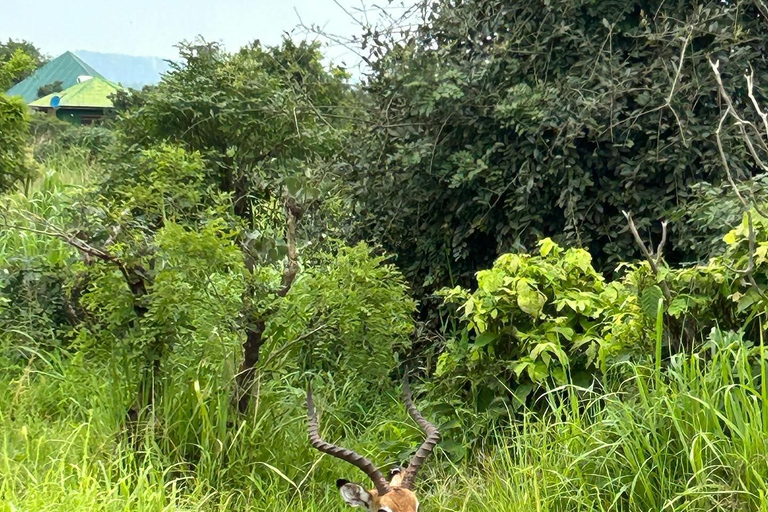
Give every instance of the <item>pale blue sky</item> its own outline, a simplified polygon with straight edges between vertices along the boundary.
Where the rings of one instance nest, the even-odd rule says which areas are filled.
[[[26,39],[34,43],[49,55],[56,56],[65,51],[87,50],[103,52],[169,58],[177,56],[173,45],[182,40],[191,40],[200,33],[207,41],[222,41],[231,52],[252,40],[259,39],[266,44],[279,43],[283,31],[291,31],[299,22],[298,14],[306,24],[314,23],[325,27],[328,32],[349,36],[360,31],[335,0],[31,0],[0,0],[3,5],[0,20],[0,38]],[[387,0],[336,0],[350,12],[365,5],[369,8],[376,3],[387,6]],[[337,46],[326,51],[335,60],[345,59],[348,65],[356,64],[359,60],[346,50]],[[405,0],[409,5],[414,0]]]

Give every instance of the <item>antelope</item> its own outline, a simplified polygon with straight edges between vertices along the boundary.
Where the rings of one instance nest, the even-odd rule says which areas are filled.
[[[403,397],[408,413],[424,432],[427,437],[413,456],[407,469],[396,468],[391,471],[389,482],[372,462],[353,451],[326,442],[319,436],[319,426],[314,406],[311,387],[307,390],[308,431],[311,445],[319,451],[340,459],[355,466],[366,474],[374,484],[375,489],[367,490],[361,485],[342,479],[337,480],[336,484],[344,501],[351,506],[366,509],[370,512],[418,512],[419,503],[412,489],[418,472],[423,464],[440,440],[438,429],[424,418],[414,405],[406,376],[403,385]]]

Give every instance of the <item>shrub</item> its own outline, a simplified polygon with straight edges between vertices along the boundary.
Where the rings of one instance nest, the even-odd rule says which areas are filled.
[[[757,84],[768,84],[764,44],[768,28],[757,6],[748,2],[622,2],[467,0],[425,3],[425,17],[397,42],[374,30],[369,36],[374,71],[366,85],[369,114],[358,129],[356,160],[350,171],[360,216],[357,226],[362,235],[380,241],[393,254],[415,288],[429,291],[457,284],[467,287],[476,271],[490,266],[501,253],[535,249],[536,240],[549,236],[562,245],[588,248],[598,270],[609,272],[619,263],[640,255],[620,211],[632,210],[640,227],[659,239],[659,226],[650,224],[694,197],[691,187],[704,181],[718,186],[725,178],[713,134],[723,113],[709,59],[720,59],[724,77],[741,76],[749,68]],[[706,260],[705,246],[692,244],[684,222],[673,226],[667,251],[670,261]],[[723,144],[736,176],[749,176],[759,171],[740,142],[738,130],[723,131]],[[737,111],[752,109],[742,87],[731,94]]]
[[[303,371],[316,371],[336,382],[355,381],[355,395],[367,395],[367,400],[371,400],[371,390],[387,382],[386,377],[396,365],[398,357],[409,347],[413,325],[412,316],[416,303],[408,296],[408,288],[401,273],[383,257],[374,255],[370,248],[363,244],[352,247],[343,247],[333,256],[325,255],[324,260],[305,270],[296,282],[275,316],[269,323],[267,333],[271,340],[266,353],[268,360],[280,362],[275,366],[283,371],[298,364]]]
[[[6,191],[19,181],[28,181],[32,178],[34,169],[30,153],[28,129],[29,119],[27,108],[22,99],[15,97],[11,98],[0,93],[0,139],[2,143],[0,147],[0,192]]]
[[[549,239],[543,239],[537,255],[515,254],[502,255],[491,269],[477,272],[477,291],[471,292],[459,287],[442,292],[447,302],[459,304],[460,320],[464,326],[461,335],[450,342],[446,351],[438,361],[437,378],[457,374],[466,379],[480,396],[486,397],[478,409],[487,410],[493,400],[507,402],[503,397],[514,395],[519,405],[536,386],[548,382],[563,384],[571,380],[585,384],[585,376],[596,369],[603,370],[614,361],[634,353],[642,353],[649,349],[647,331],[649,323],[632,288],[623,281],[608,282],[593,268],[590,254],[582,249],[563,249]]]
[[[34,155],[36,160],[40,162],[47,160],[58,152],[65,151],[75,148],[80,148],[87,151],[88,156],[93,157],[101,156],[115,141],[114,131],[109,127],[97,125],[85,126],[77,126],[61,120],[54,116],[40,113],[35,113],[30,116],[30,130],[34,143]]]

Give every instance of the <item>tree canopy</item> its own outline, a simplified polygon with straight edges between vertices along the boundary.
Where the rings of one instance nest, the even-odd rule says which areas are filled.
[[[692,185],[703,182],[718,183],[725,179],[713,136],[721,109],[709,59],[721,60],[725,77],[740,77],[750,68],[757,83],[768,84],[766,53],[768,26],[755,1],[674,1],[586,2],[581,0],[516,2],[497,0],[453,0],[429,3],[426,18],[401,41],[372,35],[373,72],[366,84],[369,115],[359,127],[361,144],[353,167],[361,236],[373,238],[398,255],[398,262],[417,286],[431,289],[457,281],[464,283],[504,251],[533,249],[537,239],[548,235],[560,243],[588,248],[600,269],[611,271],[617,262],[639,255],[627,228],[621,210],[632,211],[641,229],[657,239],[661,232],[650,225],[695,197]],[[672,227],[674,234],[668,255],[674,261],[702,258],[683,221]],[[724,138],[738,173],[749,175],[757,169],[741,161],[744,149],[732,144],[733,133]],[[742,105],[749,102],[741,83],[728,80],[734,87],[734,100]]]

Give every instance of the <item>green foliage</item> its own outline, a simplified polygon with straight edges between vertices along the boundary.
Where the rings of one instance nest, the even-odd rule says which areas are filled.
[[[65,152],[71,149],[86,150],[90,159],[102,156],[115,141],[115,135],[112,129],[99,125],[89,125],[79,126],[60,120],[56,116],[33,112],[30,117],[30,124],[29,128],[33,139],[34,154],[36,161],[41,162],[57,158],[61,152]]]
[[[756,239],[754,256],[750,258],[748,218],[724,237],[728,245],[722,256],[713,258],[706,264],[675,269],[662,264],[656,274],[648,264],[625,265],[621,277],[609,282],[593,269],[590,254],[582,249],[563,249],[549,239],[540,242],[538,255],[503,254],[491,269],[478,272],[476,289],[472,291],[458,287],[440,292],[448,304],[459,305],[448,317],[461,328],[449,334],[444,352],[438,357],[435,388],[451,397],[455,410],[449,413],[472,419],[477,413],[487,418],[482,422],[472,421],[471,428],[462,421],[454,426],[465,428],[465,441],[474,443],[488,435],[487,427],[540,396],[540,391],[572,382],[587,387],[595,376],[605,374],[619,362],[630,360],[648,362],[656,350],[656,364],[702,345],[714,327],[739,330],[756,344],[760,339],[759,324],[766,311],[765,291],[768,286],[768,260],[768,221],[753,211],[753,225]],[[659,305],[665,322],[656,326]]]
[[[44,97],[55,92],[59,92],[63,90],[62,81],[58,80],[48,84],[44,85],[38,88],[37,95],[38,99]]]
[[[609,271],[618,263],[640,255],[620,211],[631,210],[639,227],[658,240],[657,226],[650,225],[695,196],[691,186],[705,181],[717,187],[725,177],[713,135],[722,114],[709,59],[719,59],[725,77],[743,75],[743,69],[752,69],[758,86],[768,83],[763,44],[768,28],[753,2],[683,2],[643,1],[624,2],[540,1],[512,4],[502,0],[424,2],[426,18],[397,43],[376,32],[369,34],[375,66],[366,87],[368,116],[356,127],[356,157],[352,171],[361,234],[381,242],[398,260],[417,290],[469,284],[474,271],[489,267],[499,254],[533,248],[538,239],[549,236],[562,245],[588,248],[599,271]],[[667,253],[670,261],[705,258],[708,247],[692,243],[690,229],[682,223],[673,226]],[[736,176],[747,176],[759,170],[748,163],[738,130],[723,130],[724,146]],[[731,92],[738,110],[749,110],[747,94],[741,87]]]
[[[544,415],[527,414],[519,424],[496,430],[501,445],[486,456],[480,468],[461,475],[458,480],[469,487],[468,494],[453,495],[454,481],[443,482],[435,494],[442,497],[433,505],[438,509],[483,510],[524,510],[645,511],[649,510],[698,511],[761,510],[765,507],[766,464],[760,455],[766,444],[766,360],[764,347],[753,345],[734,333],[713,331],[703,351],[675,356],[663,374],[643,365],[629,365],[630,377],[619,382],[606,382],[604,392],[592,392],[569,385],[562,401],[555,392],[543,399]],[[578,395],[585,397],[574,407]]]
[[[205,166],[201,155],[197,152],[190,153],[178,146],[164,144],[160,146],[133,152],[121,152],[121,148],[115,148],[108,158],[107,165],[108,171],[99,188],[99,195],[106,199],[106,208],[124,218],[116,217],[117,222],[126,223],[150,236],[166,221],[175,221],[194,224],[207,218],[208,208],[217,204],[220,197],[214,194],[206,194],[210,181],[210,171]]]
[[[685,224],[684,228],[678,231],[676,242],[679,247],[684,247],[687,252],[700,254],[707,258],[722,255],[727,247],[722,238],[735,226],[741,222],[743,215],[743,206],[730,183],[726,182],[716,185],[705,182],[692,185],[693,198],[670,213],[670,222]],[[768,197],[768,175],[763,173],[736,184],[742,197],[752,197],[757,205],[765,204]]]
[[[237,316],[244,280],[243,258],[236,241],[239,231],[231,224],[219,197],[206,195],[206,170],[199,153],[190,153],[177,146],[163,145],[155,148],[118,154],[115,148],[103,161],[107,171],[94,191],[88,193],[70,211],[70,230],[75,226],[93,243],[103,247],[111,256],[106,259],[86,258],[73,269],[76,275],[69,286],[87,287],[79,295],[78,302],[90,319],[80,327],[93,344],[108,347],[135,363],[159,360],[171,353],[185,353],[211,337],[217,328],[234,341],[232,318]],[[167,361],[170,369],[178,368]]]
[[[3,92],[30,74],[36,68],[36,64],[34,58],[22,49],[18,49],[13,52],[0,55],[0,92]]]
[[[412,316],[416,304],[408,295],[408,289],[400,272],[383,257],[373,255],[370,249],[362,244],[349,248],[341,248],[336,256],[327,255],[324,260],[305,270],[295,283],[290,293],[268,325],[267,334],[271,341],[264,356],[271,362],[266,368],[277,368],[282,372],[297,365],[290,361],[296,361],[304,372],[320,372],[336,382],[356,381],[355,392],[369,396],[372,390],[385,384],[387,375],[397,363],[397,359],[410,345],[409,337],[413,330]]]
[[[71,217],[68,211],[84,183],[88,181],[94,171],[81,153],[56,154],[56,158],[44,162],[45,174],[31,185],[27,194],[17,193],[0,196],[0,221],[4,226],[13,225],[18,229],[3,228],[0,232],[0,334],[0,344],[30,346],[37,350],[53,350],[67,345],[70,339],[69,332],[78,322],[76,307],[67,284],[72,278],[72,267],[78,259],[75,251],[59,240],[27,229],[36,229],[36,224],[29,216],[48,218],[53,226],[64,227]],[[15,357],[26,358],[28,354],[17,352]]]
[[[733,293],[732,298],[737,304],[739,312],[748,312],[755,316],[760,315],[768,306],[768,300],[765,295],[768,290],[768,220],[757,211],[753,210],[743,216],[742,222],[723,237],[727,247],[723,260],[733,266],[735,272],[739,272],[738,279],[744,286]],[[752,231],[753,240],[750,244],[750,231]]]
[[[460,337],[451,341],[439,359],[436,377],[459,380],[454,386],[471,385],[478,400],[477,409],[482,413],[492,408],[505,416],[510,392],[518,405],[526,402],[527,395],[539,385],[550,379],[558,386],[573,380],[586,384],[590,380],[587,373],[595,369],[604,370],[613,363],[634,353],[643,353],[648,351],[648,323],[643,313],[642,304],[629,286],[617,281],[608,283],[594,270],[589,253],[582,249],[562,249],[549,239],[541,241],[539,255],[509,254],[501,256],[490,270],[480,271],[477,276],[477,289],[473,292],[457,287],[443,292],[448,302],[458,302],[465,330]]]
[[[47,63],[49,59],[41,53],[39,49],[30,42],[23,40],[15,41],[9,38],[6,43],[0,43],[0,68],[9,63],[23,54],[25,62],[23,66],[19,66],[18,62],[12,66],[16,69],[12,73],[12,77],[9,83],[3,84],[0,78],[0,92],[4,90],[28,77],[36,69]]]
[[[175,64],[158,87],[139,93],[139,99],[124,101],[131,106],[120,115],[120,132],[127,143],[148,147],[157,143],[170,142],[201,153],[212,170],[219,190],[232,193],[236,214],[251,223],[255,221],[255,210],[262,211],[263,203],[281,195],[284,185],[295,195],[300,189],[310,200],[317,198],[321,171],[327,168],[322,161],[335,156],[340,144],[341,132],[337,123],[330,123],[316,105],[334,105],[342,101],[345,91],[344,76],[322,66],[317,45],[303,43],[298,46],[286,40],[281,47],[264,49],[257,42],[233,54],[227,54],[216,43],[181,46],[181,64]]]
[[[766,450],[765,356],[763,347],[748,344],[736,334],[714,331],[704,351],[676,357],[660,375],[652,367],[630,364],[630,379],[606,383],[604,393],[591,392],[573,408],[573,399],[585,391],[569,385],[562,400],[554,393],[545,397],[542,414],[526,413],[520,423],[495,430],[496,443],[474,460],[445,466],[430,462],[418,494],[423,510],[483,511],[577,510],[610,512],[763,510],[766,506],[768,471],[763,455]],[[7,368],[0,379],[0,495],[7,510],[47,510],[64,506],[72,512],[126,510],[267,510],[330,512],[342,508],[333,480],[340,476],[357,477],[348,465],[329,457],[321,457],[307,447],[300,388],[265,386],[261,393],[262,407],[228,431],[215,383],[180,381],[176,399],[160,405],[163,417],[174,421],[147,427],[143,434],[152,440],[140,454],[131,451],[116,433],[129,389],[110,380],[110,360],[45,356],[24,367]],[[386,449],[387,443],[420,440],[414,428],[397,421],[405,412],[385,395],[380,406],[362,413],[360,425],[336,417],[335,401],[345,401],[343,388],[325,389],[322,403],[323,421],[345,444],[378,461],[394,460],[396,450]],[[194,467],[179,459],[190,446],[197,446],[201,456]],[[174,450],[161,449],[174,443]]]
[[[373,74],[355,99],[348,90],[344,72],[324,66],[317,45],[286,40],[278,47],[249,46],[233,54],[207,43],[181,45],[181,59],[156,87],[115,95],[119,114],[102,128],[80,129],[40,116],[1,117],[17,129],[24,148],[0,164],[31,166],[30,133],[43,176],[21,192],[0,197],[0,385],[0,510],[171,510],[337,510],[333,479],[352,475],[347,464],[318,454],[307,444],[304,402],[307,379],[313,379],[325,437],[355,449],[385,467],[408,458],[424,435],[407,419],[392,382],[404,361],[425,370],[429,385],[417,402],[430,419],[438,418],[444,439],[419,496],[424,506],[442,510],[766,510],[768,415],[763,327],[768,289],[768,220],[754,210],[742,220],[741,206],[724,190],[709,136],[721,111],[710,86],[707,57],[721,57],[726,74],[739,72],[753,59],[758,80],[767,73],[757,57],[765,29],[752,3],[540,2],[513,5],[499,0],[436,3],[422,25],[394,46],[373,31]],[[633,208],[645,239],[649,220],[672,210],[689,224],[676,232],[670,262],[621,263],[611,279],[601,271],[635,253],[618,211]],[[378,248],[343,241],[363,238],[383,242],[421,291],[451,282],[438,296],[448,305],[442,332],[421,332],[413,345],[415,303],[403,275]],[[740,161],[743,148],[726,132],[727,152],[738,175],[757,172]],[[685,252],[714,257],[693,267],[673,264]],[[759,200],[762,181],[742,187]],[[361,122],[351,138],[350,112]],[[253,399],[241,408],[245,388]]]
[[[2,143],[0,147],[0,192],[5,192],[19,181],[27,181],[32,177],[34,170],[29,143],[28,127],[29,123],[29,117],[26,105],[20,98],[9,98],[0,92],[0,139]]]

